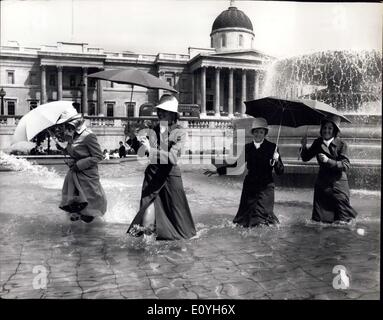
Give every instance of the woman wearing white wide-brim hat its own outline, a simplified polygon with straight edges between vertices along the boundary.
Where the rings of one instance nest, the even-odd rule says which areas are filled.
[[[312,216],[312,220],[319,222],[346,224],[350,223],[356,218],[357,213],[352,207],[349,200],[350,194],[347,173],[350,167],[350,162],[348,156],[348,148],[346,142],[339,138],[341,118],[335,115],[330,115],[321,120],[320,137],[314,140],[311,146],[307,149],[307,138],[303,137],[301,141],[302,146],[301,153],[301,157],[303,161],[310,161],[315,155],[319,165],[319,170],[314,189],[314,195]]]
[[[64,151],[72,158],[68,164],[70,168],[65,177],[62,192],[62,199],[59,207],[70,214],[71,221],[81,220],[86,223],[92,222],[95,217],[104,215],[107,207],[107,202],[105,193],[101,185],[98,170],[98,163],[103,159],[103,155],[95,134],[85,126],[83,117],[77,112],[75,108],[70,108],[62,113],[56,124],[58,129],[63,132],[65,139],[68,143]]]
[[[177,123],[179,117],[178,110],[178,101],[174,96],[166,94],[162,96],[157,107],[157,114],[160,124],[154,127],[149,135],[149,139],[146,137],[140,137],[141,146],[138,154],[146,155],[150,158],[150,163],[146,169],[143,184],[139,211],[131,223],[127,232],[134,236],[140,236],[144,234],[155,234],[157,240],[170,240],[187,239],[193,237],[196,233],[195,227],[183,186],[180,169],[177,163],[182,148],[185,144],[187,136],[187,132],[180,127]]]
[[[274,213],[274,189],[275,187],[272,174],[273,170],[279,175],[283,173],[284,169],[282,161],[275,144],[269,141],[265,138],[268,132],[268,126],[267,121],[263,118],[255,118],[252,124],[251,133],[253,136],[253,141],[245,145],[245,150],[241,154],[239,158],[234,164],[221,166],[215,171],[208,170],[204,173],[209,176],[216,173],[220,175],[229,174],[230,168],[240,167],[246,163],[248,171],[244,181],[242,193],[239,208],[233,222],[244,227],[254,227],[260,225],[270,225],[280,223],[277,217]]]

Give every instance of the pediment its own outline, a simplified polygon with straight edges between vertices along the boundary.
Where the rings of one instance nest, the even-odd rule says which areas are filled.
[[[211,56],[217,57],[221,57],[239,59],[248,59],[252,60],[256,59],[256,60],[260,59],[261,60],[274,60],[275,58],[271,56],[267,55],[255,50],[243,50],[239,51],[234,51],[211,54]]]

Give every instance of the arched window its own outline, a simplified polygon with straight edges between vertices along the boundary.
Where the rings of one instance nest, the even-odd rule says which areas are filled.
[[[243,47],[243,36],[241,33],[239,36],[239,47]]]
[[[223,34],[221,39],[222,41],[222,47],[226,47],[226,34]]]

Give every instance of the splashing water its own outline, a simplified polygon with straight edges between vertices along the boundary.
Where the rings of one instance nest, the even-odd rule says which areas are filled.
[[[28,161],[28,160],[16,157],[17,156],[7,154],[2,151],[0,151],[0,166],[9,169],[13,171],[20,171],[31,172],[38,175],[47,175],[45,174],[55,175],[55,171],[54,170],[50,170],[45,167],[41,166],[37,166]]]
[[[277,96],[283,98],[302,98],[320,100],[333,106],[338,110],[348,114],[367,114],[382,115],[382,109],[382,70],[382,53],[375,51],[363,51],[359,52],[345,51],[327,51],[279,60],[270,65],[266,75],[262,96]]]

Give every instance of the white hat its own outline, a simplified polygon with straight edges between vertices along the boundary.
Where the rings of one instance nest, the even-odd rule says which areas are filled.
[[[62,112],[59,118],[56,123],[57,124],[61,124],[73,120],[81,118],[81,116],[74,107],[71,107]]]
[[[155,107],[157,108],[171,112],[179,113],[178,112],[178,100],[173,96],[168,94],[164,94],[160,99],[159,104]]]
[[[253,133],[253,130],[256,129],[261,128],[266,130],[266,134],[268,131],[268,124],[266,120],[266,119],[259,117],[260,118],[255,118],[252,124],[250,132]]]

